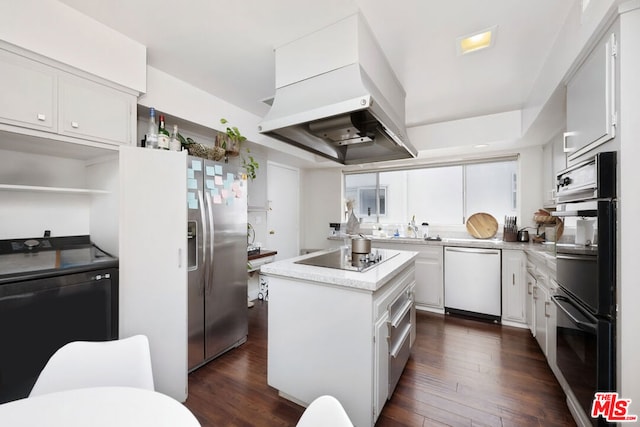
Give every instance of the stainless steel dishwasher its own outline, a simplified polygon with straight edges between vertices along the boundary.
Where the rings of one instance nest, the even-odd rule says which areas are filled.
[[[488,249],[457,247],[444,247],[444,267],[445,312],[451,314],[460,314],[486,318],[495,321],[499,321],[501,316],[501,251],[497,249]]]

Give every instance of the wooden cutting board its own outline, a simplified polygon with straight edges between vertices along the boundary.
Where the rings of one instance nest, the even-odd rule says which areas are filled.
[[[494,237],[496,235],[498,228],[498,222],[493,216],[487,213],[476,213],[468,218],[466,225],[467,231],[475,238],[485,239]]]

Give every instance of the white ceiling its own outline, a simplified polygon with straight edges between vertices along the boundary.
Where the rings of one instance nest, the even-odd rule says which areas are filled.
[[[260,101],[274,95],[274,48],[339,20],[359,10],[363,13],[406,91],[406,122],[408,127],[519,109],[527,99],[557,35],[575,0],[374,0],[187,0],[180,2],[161,0],[60,0],[68,5],[147,46],[148,64],[260,116],[265,115],[269,107]],[[494,48],[457,57],[455,38],[498,25]]]

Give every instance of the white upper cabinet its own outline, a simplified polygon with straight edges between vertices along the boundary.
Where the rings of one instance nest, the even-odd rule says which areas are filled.
[[[567,131],[564,136],[564,149],[570,162],[615,137],[617,117],[615,105],[616,75],[616,34],[610,30],[600,41],[567,83],[566,113],[567,119]]]
[[[0,49],[0,90],[2,94],[0,98],[0,121],[10,125],[34,128],[52,132],[56,131],[57,122],[54,115],[57,101],[56,86],[56,76],[52,74],[50,68],[31,60]]]
[[[60,108],[59,113],[59,129],[61,134],[107,143],[128,144],[132,141],[132,112],[136,111],[135,98],[124,93],[86,79],[65,74],[59,81]]]
[[[0,130],[16,134],[39,138],[73,143],[88,146],[115,149],[120,145],[135,145],[136,107],[137,94],[125,89],[121,90],[113,84],[75,70],[34,54],[0,43],[0,88],[2,95],[0,102]],[[43,140],[40,145],[51,147],[50,151],[42,154],[59,155],[54,146]],[[15,138],[0,138],[0,143],[6,140]]]

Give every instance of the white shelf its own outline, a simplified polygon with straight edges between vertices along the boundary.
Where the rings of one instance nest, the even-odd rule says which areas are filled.
[[[9,191],[34,192],[62,193],[67,194],[110,194],[110,192],[104,190],[86,189],[76,188],[54,187],[39,186],[21,185],[4,184],[0,184],[0,190]]]

